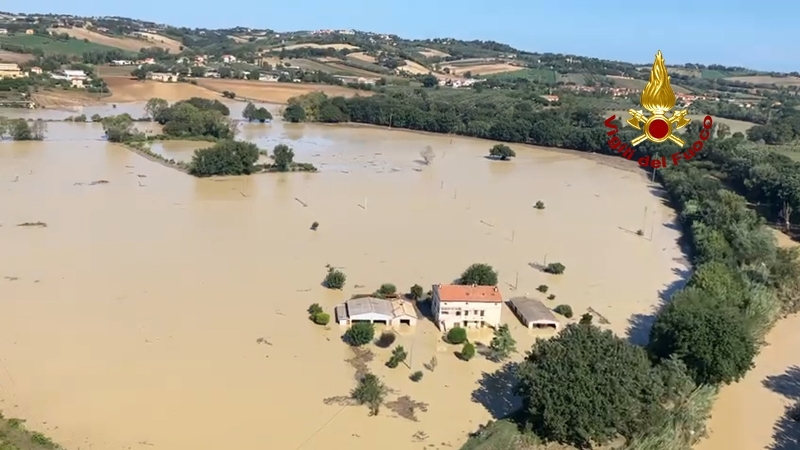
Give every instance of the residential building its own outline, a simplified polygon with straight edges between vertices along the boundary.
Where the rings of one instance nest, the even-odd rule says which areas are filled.
[[[178,76],[174,74],[170,73],[151,72],[147,74],[147,78],[154,81],[165,82],[177,82]]]
[[[273,74],[262,73],[259,77],[259,81],[266,82],[277,82],[279,79],[279,75]]]
[[[83,88],[85,82],[88,78],[85,72],[78,70],[64,70],[60,73],[56,73],[51,75],[52,79],[57,79],[69,81],[72,86],[78,88]]]
[[[27,75],[21,71],[19,66],[14,63],[0,63],[0,78],[17,78],[24,77]]]
[[[8,30],[4,28],[0,28],[0,35],[6,35],[8,34]]]
[[[30,70],[31,73],[35,74],[39,74],[39,75],[43,73],[43,72],[42,68],[38,67],[32,67]]]
[[[36,32],[32,29],[26,29],[25,34],[28,35],[32,35]]]
[[[555,95],[541,95],[540,97],[546,100],[551,103],[554,103],[559,101],[559,96]]]
[[[455,285],[448,285],[438,284],[433,286],[432,311],[437,325],[443,332],[454,327],[479,328],[485,326],[497,327],[501,322],[501,314],[503,302],[502,294],[497,286]]]
[[[134,63],[133,61],[127,60],[115,60],[110,62],[110,65],[115,66],[120,66],[133,65]]]
[[[223,63],[233,63],[237,61],[237,59],[236,57],[232,55],[226,54],[227,55],[223,55],[222,58]]]
[[[540,328],[549,327],[557,330],[560,328],[560,324],[555,315],[548,307],[538,300],[525,297],[517,297],[509,300],[509,304],[510,308],[525,326],[530,329],[534,327]]]
[[[412,304],[402,299],[394,299],[392,300],[373,297],[361,297],[348,300],[343,304],[337,305],[335,309],[336,322],[341,325],[350,325],[357,322],[361,322],[380,323],[395,327],[402,325],[416,326],[418,318],[417,312]]]

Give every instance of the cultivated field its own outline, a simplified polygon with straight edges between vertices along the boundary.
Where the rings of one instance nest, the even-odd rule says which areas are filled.
[[[525,67],[514,66],[507,63],[490,63],[492,64],[461,65],[457,66],[450,64],[441,66],[443,69],[446,68],[450,69],[450,73],[462,75],[467,72],[471,72],[473,76],[488,75],[510,72],[517,72],[525,69]]]
[[[193,97],[197,97],[213,99],[220,99],[220,94],[189,83],[165,83],[150,81],[140,81],[126,77],[109,77],[104,79],[110,90],[112,95],[104,99],[107,102],[117,103],[136,102],[143,102],[155,97],[162,98],[168,101],[175,101],[187,99]]]
[[[444,52],[438,50],[427,48],[422,49],[417,51],[424,56],[429,57],[442,57],[442,58],[450,56],[450,55]]]
[[[34,49],[41,49],[47,54],[62,54],[79,56],[86,52],[103,52],[120,49],[118,48],[100,44],[76,39],[72,39],[65,41],[38,35],[15,35],[0,37],[0,43],[6,43],[18,45]]]
[[[0,50],[0,62],[13,63],[23,63],[30,60],[35,58],[32,55],[28,54],[17,53],[4,50]]]
[[[520,70],[512,72],[497,73],[489,76],[493,78],[509,79],[525,78],[529,80],[544,83],[555,83],[556,81],[557,74],[553,69],[524,68]]]
[[[791,76],[785,77],[759,76],[741,76],[737,77],[724,78],[729,81],[735,81],[753,84],[754,85],[771,85],[773,84],[779,86],[800,86],[800,78]]]
[[[376,62],[376,58],[367,54],[363,52],[358,52],[354,53],[351,53],[347,55],[347,57],[353,59],[364,62],[370,63],[374,63]]]
[[[157,46],[163,48],[173,54],[177,54],[181,52],[182,43],[176,40],[157,34],[142,32],[139,33],[144,36],[150,44],[149,47]]]
[[[410,60],[405,60],[406,65],[402,66],[398,68],[398,72],[403,71],[407,72],[413,75],[420,74],[427,74],[432,72],[431,70],[424,66],[420,64]]]
[[[46,90],[41,90],[31,93],[31,98],[38,106],[46,108],[77,108],[90,105],[102,104],[109,94],[97,94],[89,93],[83,90],[73,90],[50,89]]]
[[[77,39],[83,40],[84,39],[94,43],[127,51],[136,52],[143,48],[155,46],[165,48],[169,47],[161,44],[149,42],[145,40],[128,37],[115,37],[109,36],[82,28],[57,28],[49,30],[58,33],[65,33]]]
[[[347,49],[356,50],[360,48],[349,44],[327,44],[305,43],[300,44],[294,44],[285,46],[283,47],[287,50],[302,48],[310,48],[319,49],[332,48],[336,50]],[[276,47],[273,49],[278,49],[282,47]]]
[[[228,38],[232,39],[233,41],[237,43],[244,44],[249,42],[247,38],[237,36],[229,35],[228,34]]]
[[[646,85],[648,81],[616,76],[609,75],[605,77],[612,81],[616,87],[632,89],[643,90]],[[691,93],[691,91],[685,88],[680,86],[673,83],[672,88],[675,93]]]
[[[367,96],[373,94],[370,92],[357,90],[340,86],[292,83],[275,83],[241,80],[219,79],[199,79],[198,86],[214,92],[230,91],[234,92],[240,97],[262,102],[283,104],[287,103],[289,98],[315,91],[321,91],[330,96],[338,96],[351,97],[357,95]]]

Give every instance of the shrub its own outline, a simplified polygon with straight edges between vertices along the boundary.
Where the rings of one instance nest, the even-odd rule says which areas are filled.
[[[289,170],[293,163],[294,153],[292,148],[284,144],[279,144],[274,147],[273,152],[273,156],[274,166],[280,171],[284,172]]]
[[[498,282],[498,274],[489,264],[477,263],[468,267],[462,274],[460,278],[459,283],[463,285],[471,285],[473,284],[483,286],[496,286]]]
[[[516,352],[516,342],[510,332],[510,330],[507,324],[502,324],[494,330],[494,335],[489,346],[492,352],[493,359],[498,360],[502,360],[508,358],[510,354]]]
[[[396,339],[396,335],[391,331],[386,330],[382,332],[375,344],[382,348],[388,348],[394,343]]]
[[[350,345],[356,347],[365,345],[371,342],[374,337],[374,327],[372,323],[364,322],[359,322],[352,325],[344,334],[345,341]]]
[[[545,208],[545,204],[541,201],[537,201],[535,205],[534,204],[534,208],[540,210],[544,210]]]
[[[365,404],[369,406],[371,416],[378,414],[380,406],[383,402],[388,391],[387,387],[373,374],[367,373],[360,378],[357,387],[351,393],[351,397],[357,401],[361,405]]]
[[[328,272],[324,280],[324,284],[326,288],[333,289],[341,289],[344,287],[346,280],[346,275],[342,272],[338,270],[331,267]]]
[[[424,293],[424,291],[423,287],[417,284],[416,284],[411,287],[410,292],[410,296],[415,300],[419,300],[423,297]]]
[[[316,221],[314,221],[311,226],[311,230],[312,230],[316,231],[319,225],[320,224]]]
[[[572,318],[573,316],[573,312],[571,306],[570,306],[566,304],[562,304],[557,306],[552,310],[555,312],[567,318]]]
[[[559,275],[557,274],[563,274],[566,268],[563,264],[557,262],[555,263],[551,263],[546,266],[544,270],[547,273]]]
[[[303,122],[306,118],[306,113],[304,109],[301,105],[294,103],[286,107],[283,113],[284,120],[289,122],[296,123]]]
[[[387,361],[386,366],[390,368],[395,368],[402,362],[406,360],[407,354],[403,346],[396,346],[393,351],[391,358]]]
[[[539,285],[536,290],[542,293],[546,293],[548,291],[549,287],[546,285]]]
[[[255,164],[259,157],[259,149],[255,144],[248,142],[225,140],[219,142],[208,148],[196,150],[190,164],[190,174],[201,177],[220,175],[236,175],[249,174],[255,171]]]
[[[100,122],[104,119],[98,114],[93,114],[90,119],[91,119],[92,122]]]
[[[557,297],[553,294],[551,294],[547,296],[547,299],[549,300],[553,300]]]
[[[316,303],[311,304],[307,310],[307,311],[310,317],[312,317],[319,313],[323,312],[323,308],[318,304]]]
[[[592,324],[593,316],[589,313],[587,312],[582,315],[578,323],[584,325],[588,325]]]
[[[463,346],[461,351],[459,352],[458,357],[465,361],[469,361],[474,357],[476,353],[476,349],[474,345],[470,342],[466,342]]]
[[[515,157],[516,155],[513,149],[508,146],[504,144],[495,144],[490,150],[490,156],[502,160],[507,160],[511,157]]]
[[[397,290],[395,285],[394,285],[390,283],[385,283],[380,286],[380,287],[377,292],[380,296],[391,296],[395,294]]]
[[[313,320],[316,324],[321,325],[327,325],[330,321],[330,314],[323,312],[319,312],[321,313],[318,313],[313,316]]]
[[[423,375],[424,375],[422,371],[417,371],[413,373],[412,373],[409,378],[413,381],[416,382],[420,381],[423,377]]]
[[[459,327],[454,327],[448,331],[446,338],[447,342],[451,344],[459,345],[465,343],[467,340],[467,333],[465,328]]]

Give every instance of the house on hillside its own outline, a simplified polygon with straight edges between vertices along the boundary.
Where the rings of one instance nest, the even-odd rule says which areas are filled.
[[[17,64],[13,63],[0,63],[0,78],[19,78],[24,77],[27,75],[19,69],[21,68]]]
[[[237,61],[237,59],[236,57],[232,55],[226,54],[227,55],[223,55],[221,59],[222,59],[223,63],[229,64]]]
[[[78,88],[83,88],[85,83],[88,78],[87,74],[85,72],[78,70],[64,70],[53,74],[50,76],[54,79],[68,81],[73,87]]]
[[[177,82],[178,76],[170,73],[152,72],[147,74],[147,79],[160,82]]]
[[[496,327],[500,325],[503,299],[498,287],[494,286],[460,285],[448,285],[438,284],[433,286],[433,293],[431,305],[437,326],[443,331],[456,327],[473,328],[480,328],[486,326]]]
[[[28,35],[32,35],[36,32],[32,29],[26,29],[25,34]]]
[[[43,73],[43,69],[39,67],[33,67],[30,69],[30,73],[40,75]]]
[[[259,81],[266,82],[276,82],[280,79],[278,74],[270,73],[261,73],[259,77]]]
[[[0,28],[0,35],[6,35],[8,34],[8,30],[4,28]]]

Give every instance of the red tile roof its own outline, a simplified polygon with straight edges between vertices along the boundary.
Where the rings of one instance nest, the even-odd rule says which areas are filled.
[[[438,291],[440,301],[445,302],[478,302],[501,303],[503,300],[502,295],[496,286],[459,285],[444,285],[440,284],[433,287],[435,291]]]

